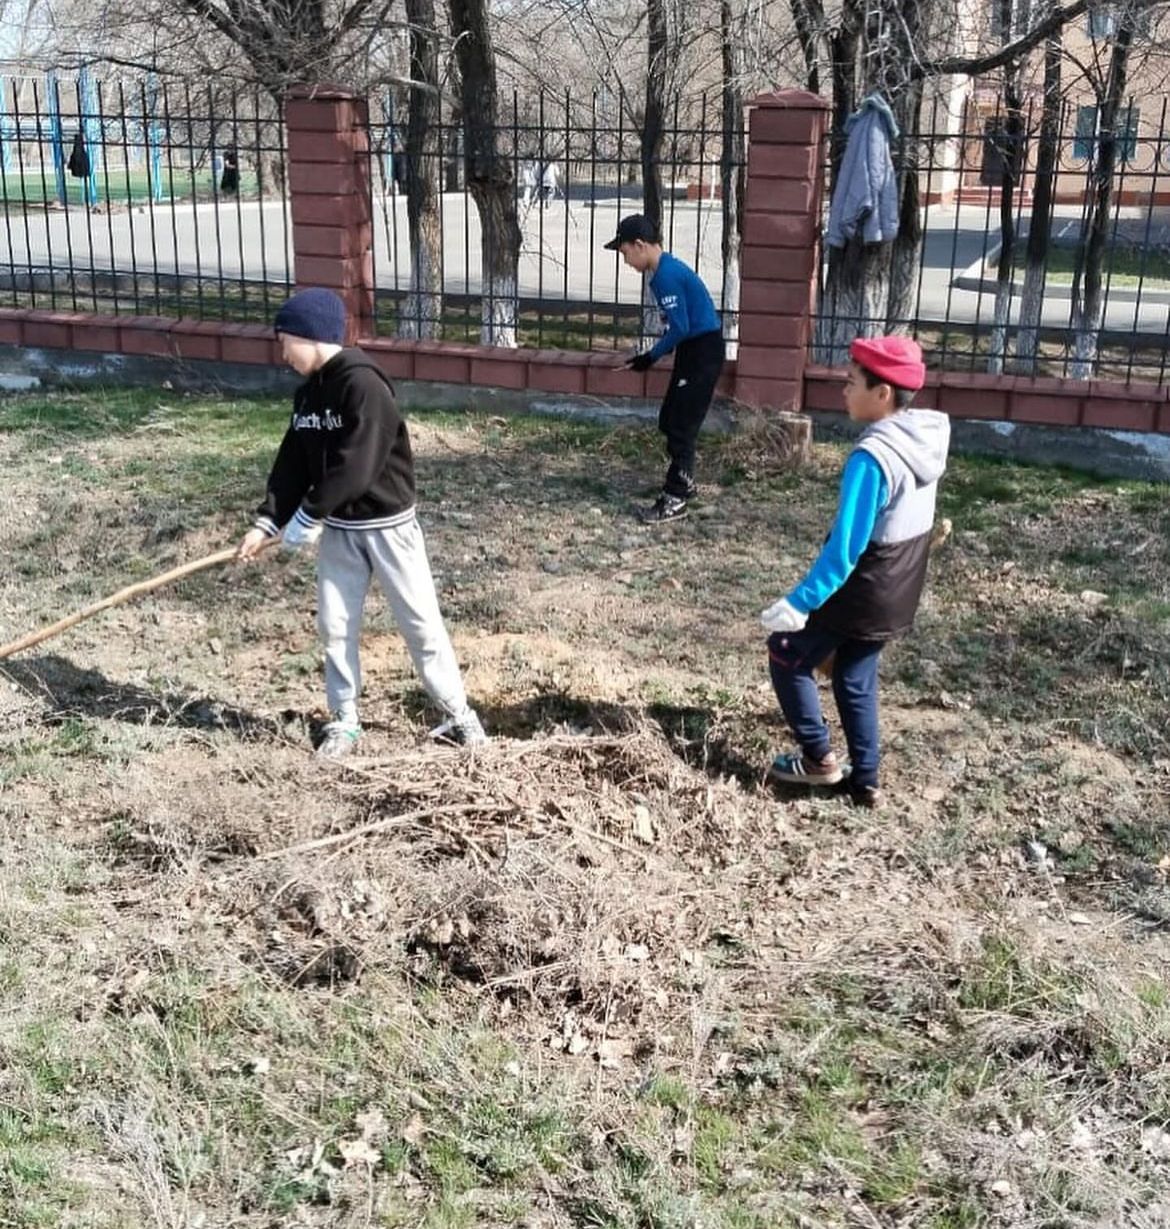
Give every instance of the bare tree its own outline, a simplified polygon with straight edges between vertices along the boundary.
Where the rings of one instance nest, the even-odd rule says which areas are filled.
[[[1022,91],[1023,64],[1018,60],[1004,65],[1002,86],[1004,106],[999,121],[989,136],[989,147],[995,152],[994,165],[999,189],[1000,245],[997,263],[996,293],[993,314],[993,325],[989,343],[988,372],[999,373],[1004,370],[1015,264],[1017,191],[1023,163],[1024,121]],[[1009,38],[1017,23],[1016,0],[996,0],[998,7],[998,24],[1005,38]]]
[[[512,164],[498,146],[498,94],[495,61],[486,0],[449,0],[456,57],[459,69],[467,186],[477,206],[481,229],[482,288],[481,341],[488,346],[515,346],[517,342],[518,302],[518,264],[522,238],[517,216],[517,199]]]
[[[1082,262],[1074,279],[1072,293],[1073,360],[1069,370],[1072,377],[1086,379],[1092,376],[1096,361],[1104,308],[1103,271],[1119,146],[1119,124],[1122,120],[1123,102],[1134,35],[1134,14],[1126,8],[1119,13],[1119,26],[1113,41],[1108,70],[1098,92],[1098,132],[1090,170],[1091,193]]]
[[[747,76],[745,58],[747,13],[742,0],[721,0],[722,88],[722,146],[721,163],[723,290],[723,330],[729,357],[736,357],[739,335],[738,312],[741,281],[741,246],[744,200],[746,149],[744,114],[744,82]]]
[[[925,79],[956,75],[976,76],[1021,63],[1031,51],[1086,11],[1088,0],[1055,5],[1017,25],[1018,33],[994,50],[978,54],[959,54],[946,50],[958,25],[958,11],[952,0],[843,0],[832,21],[823,18],[817,0],[788,0],[795,7],[794,22],[802,31],[802,44],[807,45],[809,33],[817,39],[831,75],[833,99],[831,191],[837,191],[837,173],[845,147],[845,122],[865,93],[878,92],[887,101],[904,136],[895,151],[900,209],[900,230],[893,243],[847,251],[830,249],[825,296],[817,338],[818,351],[828,361],[841,361],[848,338],[857,332],[904,329],[909,324],[921,263],[919,168],[923,156],[917,140]]]
[[[845,0],[831,38],[834,100],[831,176],[834,193],[846,142],[846,123],[860,95],[878,94],[885,100],[904,139],[898,160],[899,233],[894,241],[866,245],[857,240],[844,249],[831,249],[825,286],[826,308],[819,323],[817,349],[823,361],[842,362],[852,336],[885,330],[905,330],[920,259],[918,156],[911,138],[917,132],[922,98],[922,78],[913,70],[934,19],[939,0],[915,0],[902,6],[897,0]]]
[[[1024,279],[1015,344],[1016,368],[1034,374],[1037,354],[1052,222],[1054,213],[1055,182],[1059,160],[1060,131],[1063,108],[1061,89],[1063,54],[1063,30],[1056,30],[1045,42],[1042,109],[1034,177],[1034,189],[1025,256]]]
[[[819,41],[825,18],[821,0],[790,0],[790,10],[804,64],[804,84],[809,91],[816,93],[820,91],[820,50]]]
[[[52,7],[47,0],[4,0],[0,5],[0,30],[4,31],[5,53],[12,60],[19,63],[43,59],[53,46],[55,31],[54,15]]]
[[[647,46],[646,79],[641,142],[641,157],[643,192],[643,214],[657,227],[661,227],[663,193],[661,168],[670,56],[672,52],[667,5],[669,0],[647,0]]]
[[[438,147],[440,112],[439,41],[434,0],[405,0],[410,33],[410,68],[411,86],[406,144],[405,155],[410,271],[409,290],[398,319],[399,337],[432,339],[440,336],[443,301],[442,234],[440,159]]]

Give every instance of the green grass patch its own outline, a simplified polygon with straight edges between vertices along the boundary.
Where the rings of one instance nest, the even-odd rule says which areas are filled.
[[[25,204],[55,203],[59,200],[52,163],[28,165],[0,173],[0,207],[19,212]],[[154,203],[158,209],[167,209],[174,203],[196,200],[203,203],[218,199],[222,208],[233,208],[236,197],[222,195],[218,189],[219,179],[208,169],[185,170],[176,166],[172,169],[163,164],[161,199]],[[147,169],[99,169],[96,175],[97,204],[103,208],[145,204],[154,200],[155,195],[153,182]],[[78,179],[66,172],[64,180],[68,205],[82,207],[89,203],[89,181]],[[255,173],[241,169],[240,198],[256,196],[258,186]]]
[[[1140,285],[1150,289],[1170,288],[1170,256],[1155,247],[1135,247],[1122,244],[1114,244],[1106,248],[1103,265],[1103,276],[1115,286],[1131,288]],[[1049,245],[1045,269],[1046,280],[1063,285],[1071,284],[1085,259],[1078,248],[1062,245]],[[1018,271],[1022,271],[1026,256],[1026,243],[1021,242],[1014,251]]]

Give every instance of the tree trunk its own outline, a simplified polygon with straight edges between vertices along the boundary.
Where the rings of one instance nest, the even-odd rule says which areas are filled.
[[[1122,10],[1121,23],[1113,45],[1108,75],[1100,105],[1100,119],[1096,158],[1091,174],[1092,196],[1082,276],[1074,279],[1072,316],[1073,338],[1073,359],[1068,373],[1075,379],[1089,379],[1095,370],[1104,307],[1103,270],[1113,193],[1113,177],[1118,157],[1118,128],[1127,76],[1128,60],[1134,34],[1128,17]]]
[[[914,71],[925,29],[931,29],[934,0],[921,0],[905,6],[896,0],[846,0],[832,45],[833,102],[832,192],[836,194],[838,173],[846,143],[843,124],[857,107],[858,93],[879,92],[889,105],[902,136],[890,153],[897,172],[899,233],[892,242],[866,247],[830,249],[824,299],[817,325],[817,357],[822,363],[839,364],[846,360],[850,339],[882,332],[906,332],[911,324],[922,259],[922,226],[919,220],[918,131],[922,108],[922,77]]]
[[[727,358],[735,359],[738,350],[742,225],[746,153],[743,83],[745,75],[745,36],[742,0],[721,0],[722,84],[722,131],[721,186],[722,191],[723,333],[727,346]]]
[[[819,33],[824,17],[821,0],[790,0],[790,11],[804,61],[804,75],[806,88],[813,93],[820,93],[820,54]]]
[[[1023,152],[1024,124],[1021,93],[1021,64],[1016,63],[1005,66],[1004,84],[1005,122],[1002,128],[1002,150],[1003,174],[1000,185],[999,201],[1000,223],[1000,248],[997,266],[996,293],[987,367],[988,373],[1001,374],[1004,369],[1015,263],[1015,198]],[[1006,0],[1007,22],[1004,27],[1010,33],[1011,2]]]
[[[888,281],[885,310],[886,332],[907,334],[914,323],[915,298],[920,277],[923,236],[920,211],[920,165],[921,155],[919,133],[923,92],[921,78],[915,78],[908,83],[894,101],[893,109],[902,132],[900,151],[895,157],[898,163],[899,217],[898,234],[890,246]]]
[[[643,191],[643,215],[652,222],[660,234],[663,221],[663,188],[661,168],[661,158],[664,135],[667,85],[670,50],[669,21],[666,9],[667,0],[647,0],[648,37],[647,50],[647,75],[640,148]],[[649,279],[645,279],[643,290],[642,346],[649,344],[657,334],[659,326],[659,313],[649,286]]]
[[[477,207],[481,228],[482,278],[481,340],[485,345],[513,347],[517,344],[518,300],[518,267],[521,242],[513,169],[509,158],[499,151],[497,137],[498,103],[494,53],[490,34],[487,0],[449,0],[460,79],[467,185]]]
[[[843,249],[829,248],[824,290],[817,314],[814,350],[817,361],[829,365],[839,365],[847,360],[849,343],[858,333],[856,325],[861,315],[861,302],[864,271],[857,266],[857,261],[864,258]],[[830,197],[835,192],[839,170],[846,146],[845,122],[857,107],[857,65],[861,34],[861,10],[858,0],[845,0],[838,27],[831,39],[830,56],[833,99],[833,124],[830,136]]]
[[[928,28],[928,0],[903,7],[893,0],[862,6],[853,1],[842,12],[840,29],[833,40],[834,136],[832,155],[832,191],[837,190],[837,175],[845,147],[844,123],[856,106],[859,78],[864,93],[879,92],[886,100],[902,133],[901,146],[890,150],[898,175],[900,227],[897,237],[890,243],[830,250],[823,305],[817,325],[817,360],[835,365],[845,362],[851,339],[884,331],[905,331],[909,327],[921,261],[917,136],[922,96],[922,79],[911,71],[922,28]]]
[[[663,188],[661,170],[661,155],[664,135],[669,49],[669,26],[665,0],[647,0],[648,34],[647,74],[641,140],[641,165],[643,185],[643,213],[656,227],[661,228],[663,217]]]
[[[438,148],[440,111],[438,42],[433,0],[406,0],[406,11],[410,29],[410,76],[413,83],[410,96],[406,148],[406,185],[410,259],[410,286],[399,316],[397,332],[399,337],[417,339],[440,339],[443,302],[442,230],[439,152]]]
[[[924,82],[920,75],[907,73],[924,41],[922,32],[931,29],[930,12],[932,0],[922,0],[903,6],[896,0],[887,0],[876,9],[877,28],[867,29],[867,44],[872,65],[867,71],[866,88],[880,90],[888,100],[900,130],[899,146],[891,151],[897,173],[899,208],[899,230],[889,248],[885,277],[885,312],[878,319],[888,333],[908,333],[913,325],[914,301],[921,269],[922,237],[919,208],[920,200],[919,167],[921,156],[919,135]],[[874,294],[875,303],[881,301],[881,294]]]
[[[1062,108],[1061,83],[1063,52],[1063,35],[1059,32],[1046,41],[1043,107],[1034,180],[1033,200],[1027,240],[1024,277],[1015,347],[1015,369],[1026,374],[1035,374],[1044,294],[1046,269],[1052,222],[1054,185],[1059,153],[1060,125]]]

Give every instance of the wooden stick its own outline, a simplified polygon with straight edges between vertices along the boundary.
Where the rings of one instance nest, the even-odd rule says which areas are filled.
[[[290,857],[326,848],[340,843],[359,840],[363,837],[438,816],[447,815],[484,814],[514,814],[514,808],[474,803],[423,808],[370,822],[342,832],[265,852],[256,855],[257,860],[269,860],[281,857]]]
[[[0,660],[34,646],[63,632],[103,611],[123,604],[177,580],[228,562],[236,557],[237,548],[231,547],[177,567],[145,581],[131,585],[44,628],[0,647]]]

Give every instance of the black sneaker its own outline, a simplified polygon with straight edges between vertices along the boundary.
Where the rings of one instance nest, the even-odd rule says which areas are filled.
[[[868,809],[878,809],[883,805],[884,799],[880,789],[874,785],[855,787],[849,784],[847,793],[852,803],[857,806]]]
[[[640,518],[644,524],[652,525],[680,519],[686,516],[688,511],[687,500],[664,492],[658,496],[654,504],[640,513]]]

